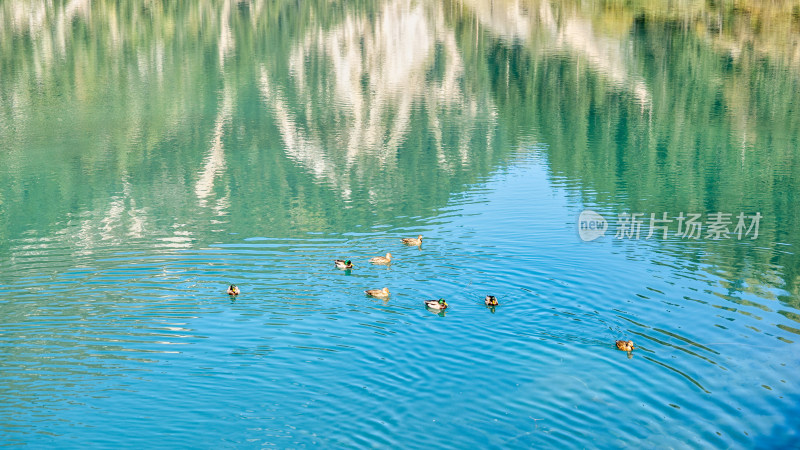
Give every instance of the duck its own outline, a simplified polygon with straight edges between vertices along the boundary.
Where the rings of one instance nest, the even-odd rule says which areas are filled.
[[[353,267],[351,260],[340,260],[338,259],[334,261],[336,267],[340,269],[352,269]]]
[[[227,290],[227,294],[230,295],[235,296],[240,294],[240,292],[239,288],[235,285],[233,285],[233,284],[229,286]]]
[[[390,263],[392,259],[392,257],[391,253],[387,253],[385,257],[383,256],[379,256],[371,258],[370,261],[373,264],[383,264],[385,265]]]
[[[422,244],[422,240],[423,236],[419,234],[417,238],[403,238],[402,241],[405,244],[411,246],[419,246]]]
[[[633,341],[629,340],[628,341],[622,340],[617,340],[616,343],[616,347],[620,350],[624,351],[629,352],[633,351],[635,347]]]
[[[365,290],[364,292],[369,296],[381,298],[385,298],[389,297],[390,293],[388,289],[389,288],[384,287],[383,289],[373,289]]]
[[[447,309],[448,305],[444,299],[439,299],[437,300],[428,300],[424,301],[425,306],[431,309],[442,310]]]
[[[485,302],[486,306],[498,306],[499,304],[496,297],[491,295],[487,295],[485,298]]]

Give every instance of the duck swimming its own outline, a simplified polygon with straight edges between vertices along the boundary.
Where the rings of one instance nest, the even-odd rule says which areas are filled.
[[[232,296],[239,295],[240,291],[238,287],[237,286],[232,284],[228,287],[227,292],[228,295],[234,295]]]
[[[485,302],[486,306],[498,306],[499,304],[496,297],[495,296],[487,295],[485,298]]]
[[[633,341],[629,340],[627,341],[621,340],[617,340],[616,343],[616,347],[620,350],[624,351],[629,352],[633,351],[635,347]]]
[[[383,289],[375,289],[365,290],[364,292],[369,296],[380,298],[385,298],[389,297],[390,294],[388,288],[384,287]]]
[[[423,237],[424,236],[420,235],[416,238],[403,238],[402,241],[405,244],[411,246],[420,246],[422,243],[422,239]]]
[[[333,262],[335,262],[335,266],[340,269],[349,269],[353,268],[353,264],[352,264],[351,260],[340,260],[338,259]]]
[[[390,263],[392,259],[392,257],[391,253],[387,253],[385,257],[383,256],[379,256],[371,258],[370,261],[373,264],[382,264],[386,265]]]
[[[438,300],[428,300],[424,301],[426,307],[437,310],[443,310],[448,308],[448,305],[444,299],[440,299]]]

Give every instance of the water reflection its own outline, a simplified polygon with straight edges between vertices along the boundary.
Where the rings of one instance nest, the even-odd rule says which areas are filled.
[[[757,49],[731,54],[705,41],[730,39],[730,30],[714,20],[730,23],[753,43],[793,27],[794,19],[783,18],[774,28],[742,30],[743,21],[724,5],[717,17],[710,11],[677,8],[666,12],[647,5],[597,10],[594,4],[531,2],[465,2],[474,16],[453,14],[457,29],[486,47],[484,53],[469,53],[468,66],[486,67],[501,123],[515,125],[509,131],[509,140],[528,141],[530,130],[536,130],[535,139],[546,144],[546,156],[554,177],[575,194],[575,201],[595,207],[614,217],[621,212],[704,211],[757,211],[776,220],[763,237],[769,249],[747,243],[694,245],[677,239],[659,248],[693,264],[702,260],[714,267],[726,267],[725,279],[747,279],[753,282],[734,290],[738,297],[757,292],[797,306],[799,253],[788,249],[800,246],[797,224],[799,213],[795,203],[779,193],[798,182],[798,167],[794,162],[800,134],[796,113],[789,106],[798,100],[799,72],[785,69],[797,63],[792,42],[798,38],[795,30],[782,45],[773,40]],[[787,2],[756,8],[750,12],[764,18],[791,7]],[[680,64],[652,65],[652,61],[686,61]],[[473,21],[482,23],[489,32],[482,36]],[[720,35],[704,34],[715,22]],[[688,30],[678,27],[674,21],[693,24]],[[762,104],[759,98],[784,99]],[[772,186],[769,194],[757,186]]]
[[[521,0],[498,2],[490,0],[466,0],[461,3],[473,12],[483,26],[494,35],[511,42],[522,42],[525,46],[550,55],[560,52],[568,53],[579,62],[586,61],[591,69],[600,72],[610,80],[611,84],[623,89],[629,89],[642,107],[650,107],[651,95],[642,75],[637,73],[631,48],[631,37],[621,33],[610,34],[598,31],[591,15],[581,11],[579,4],[564,3],[560,2]],[[629,22],[632,26],[632,16],[628,16]]]
[[[233,105],[233,96],[232,87],[227,83],[223,89],[221,103],[217,116],[214,122],[211,147],[206,157],[204,165],[199,178],[196,184],[195,193],[199,201],[201,208],[206,206],[207,199],[211,194],[214,187],[214,183],[216,179],[224,176],[226,167],[225,160],[225,154],[222,141],[224,127],[229,126],[231,120]],[[221,215],[229,202],[229,196],[225,195],[217,200],[217,204],[215,210],[217,215]]]
[[[388,200],[376,189],[387,183],[395,184],[389,177],[400,172],[398,150],[414,137],[432,138],[438,169],[453,175],[455,166],[470,167],[475,153],[491,147],[495,112],[490,99],[467,90],[463,63],[452,31],[445,26],[442,7],[399,0],[384,3],[376,15],[350,14],[330,30],[312,29],[292,49],[289,56],[289,85],[276,86],[266,67],[261,66],[260,87],[265,102],[275,117],[287,155],[307,169],[314,177],[324,180],[349,201],[356,183],[366,178],[374,182],[369,192],[369,203],[380,204]],[[290,91],[294,97],[291,105],[285,96]],[[411,130],[412,120],[418,129]]]
[[[285,392],[343,395],[350,407],[326,409],[354,418],[338,430],[358,437],[366,398],[382,416],[363,441],[341,440],[346,445],[378,446],[417,410],[429,409],[464,418],[441,427],[480,423],[484,415],[508,416],[509,442],[529,444],[525,418],[534,411],[566,423],[602,427],[607,416],[584,400],[623,407],[646,404],[643,423],[625,423],[622,433],[642,439],[667,415],[701,405],[726,418],[742,416],[723,405],[741,402],[752,413],[785,407],[782,400],[726,390],[747,376],[778,392],[781,355],[799,332],[798,187],[798,62],[794,10],[778,1],[737,12],[726,6],[681,4],[663,11],[652,5],[546,1],[382,2],[376,4],[225,0],[172,6],[107,2],[2,2],[0,12],[0,128],[7,150],[0,154],[0,279],[15,299],[3,303],[3,374],[15,387],[3,397],[33,401],[32,393],[59,391],[55,404],[72,398],[71,380],[113,375],[136,387],[175,402],[190,423],[210,404],[237,403],[225,412],[241,419],[239,406],[260,407],[283,420],[282,410],[308,406]],[[739,245],[671,240],[578,247],[566,223],[585,204],[605,213],[680,211],[758,211],[768,218],[758,242]],[[431,288],[454,293],[455,312],[438,321],[418,303]],[[470,291],[473,282],[513,300],[489,314]],[[687,416],[668,416],[692,425],[677,431],[683,437],[717,435],[715,426]],[[642,357],[627,360],[610,347],[614,339],[636,335]],[[450,411],[466,384],[481,394],[469,411]],[[398,262],[390,270],[367,265],[368,257],[397,248]],[[391,302],[363,299],[362,289],[387,285],[394,293]],[[643,388],[619,393],[606,382],[608,377],[635,378]],[[298,414],[279,426],[312,429],[322,416]],[[358,258],[357,269],[343,273],[330,269],[330,258]],[[397,238],[432,232],[424,248],[404,248]],[[236,302],[223,295],[227,281],[248,287]],[[774,353],[759,353],[742,339],[779,346]],[[591,442],[578,437],[542,441],[553,446]],[[741,435],[727,430],[719,445],[741,444]],[[566,384],[552,399],[541,399],[541,391]],[[354,370],[357,382],[331,375]],[[135,403],[143,417],[154,402]],[[36,377],[51,368],[57,377]],[[100,403],[99,412],[120,407]],[[187,389],[185,379],[203,381]]]

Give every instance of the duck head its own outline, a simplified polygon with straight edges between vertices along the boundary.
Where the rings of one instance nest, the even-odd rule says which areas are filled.
[[[632,340],[627,341],[621,340],[616,342],[617,348],[624,351],[631,352],[634,348],[634,344]]]

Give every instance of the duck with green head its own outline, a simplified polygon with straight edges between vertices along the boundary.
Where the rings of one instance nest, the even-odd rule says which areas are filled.
[[[335,262],[335,266],[340,269],[352,269],[353,267],[351,260],[340,260],[338,259],[333,262]]]
[[[227,294],[230,295],[235,296],[240,294],[240,292],[239,288],[235,285],[231,284],[228,288],[227,290]]]
[[[491,295],[487,295],[485,298],[485,302],[486,306],[495,307],[493,306],[498,306],[499,304],[496,297]]]
[[[440,298],[441,299],[435,300],[428,300],[424,301],[425,306],[428,308],[436,310],[443,310],[448,308],[448,305],[445,300]]]

